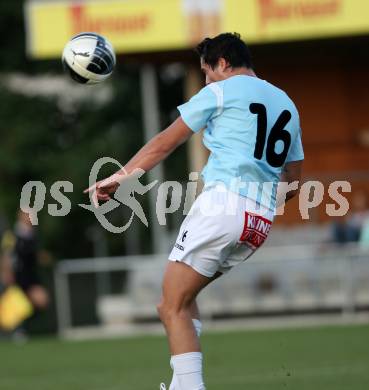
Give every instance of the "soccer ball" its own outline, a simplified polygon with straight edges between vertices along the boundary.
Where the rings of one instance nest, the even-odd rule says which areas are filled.
[[[107,39],[100,35],[95,33],[86,32],[74,36],[66,45],[63,52],[62,59],[64,68],[75,81],[82,84],[97,84],[107,79],[112,73],[116,62],[116,58],[113,47]]]

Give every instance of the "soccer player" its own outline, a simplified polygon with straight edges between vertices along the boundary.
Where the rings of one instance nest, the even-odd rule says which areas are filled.
[[[194,203],[189,214],[184,220],[174,247],[170,255],[163,281],[161,302],[158,306],[159,316],[165,327],[170,347],[173,378],[169,390],[205,390],[202,372],[202,356],[199,340],[201,325],[196,299],[199,292],[211,282],[242,262],[261,246],[268,234],[275,214],[277,186],[280,181],[289,183],[299,181],[303,156],[299,118],[296,106],[283,90],[256,76],[251,60],[249,50],[238,34],[224,33],[211,39],[207,38],[198,45],[197,49],[207,85],[186,103],[178,107],[180,115],[169,127],[154,137],[125,165],[124,169],[105,180],[97,183],[84,192],[90,191],[95,199],[108,200],[120,185],[124,185],[124,177],[139,168],[148,171],[163,160],[193,134],[205,128],[204,143],[211,153],[202,174],[205,188]],[[285,200],[292,198],[297,192],[296,186],[293,191],[286,191]],[[162,383],[160,389],[166,389]]]

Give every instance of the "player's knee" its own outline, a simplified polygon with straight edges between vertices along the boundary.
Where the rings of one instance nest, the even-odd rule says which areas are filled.
[[[166,301],[162,300],[157,306],[157,310],[160,318],[163,323],[164,323],[168,322],[173,315],[174,310],[175,311],[172,305],[168,304]]]
[[[163,316],[164,308],[163,301],[161,301],[157,304],[156,308],[160,319],[163,320]]]
[[[162,322],[166,323],[170,322],[173,318],[177,318],[179,316],[184,315],[189,311],[190,305],[186,301],[182,301],[179,303],[171,301],[166,301],[164,298],[157,306],[157,310],[160,318]]]

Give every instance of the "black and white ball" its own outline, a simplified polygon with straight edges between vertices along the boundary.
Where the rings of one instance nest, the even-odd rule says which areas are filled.
[[[107,79],[112,73],[116,63],[116,57],[113,47],[109,41],[101,35],[94,33],[85,32],[74,36],[66,45],[63,52],[62,59],[65,70],[69,73],[72,79],[82,84],[94,84],[99,83]]]

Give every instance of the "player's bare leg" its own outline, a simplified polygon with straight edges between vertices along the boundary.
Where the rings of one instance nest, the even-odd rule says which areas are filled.
[[[193,320],[199,320],[199,312],[195,299],[199,292],[207,285],[219,275],[212,278],[206,277],[198,273],[190,267],[183,263],[177,262],[169,262],[164,276],[162,301],[158,306],[158,311],[167,333],[171,355],[172,355],[171,364],[178,383],[179,390],[200,390],[205,389],[202,379],[202,358],[200,344],[197,333],[196,324]]]
[[[189,309],[191,314],[192,321],[194,326],[197,337],[200,338],[201,333],[202,329],[202,325],[200,319],[200,315],[199,311],[198,306],[195,300],[194,300]],[[169,390],[173,390],[178,389],[178,384],[177,379],[175,374],[173,373],[172,379],[170,385]],[[163,388],[165,388],[164,385]]]
[[[200,338],[201,333],[202,329],[202,324],[200,320],[200,315],[198,307],[196,301],[195,302],[194,300],[189,309],[191,314],[192,321],[194,326],[197,337]],[[173,374],[169,389],[170,390],[180,389],[179,388],[179,386],[177,378],[174,372],[173,373]],[[164,385],[163,388],[165,388]]]
[[[191,305],[189,309],[191,314],[191,318],[194,319],[200,320],[200,315],[198,307],[196,300],[194,300]]]

